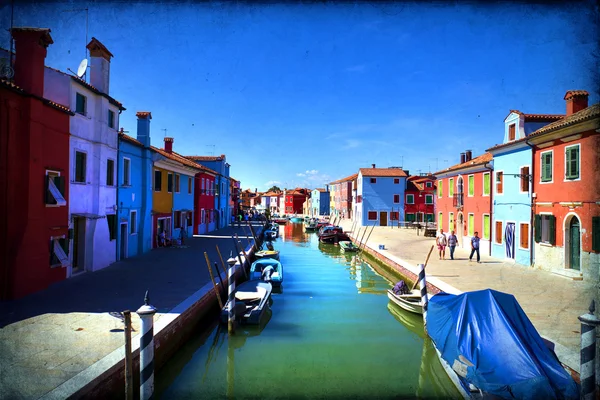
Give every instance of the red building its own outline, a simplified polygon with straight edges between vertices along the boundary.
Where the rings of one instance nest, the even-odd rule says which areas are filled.
[[[285,214],[303,214],[303,208],[305,202],[309,196],[309,190],[302,188],[297,188],[290,191],[285,191]]]
[[[194,185],[194,227],[193,231],[195,235],[202,234],[212,231],[216,228],[215,201],[215,180],[216,172],[209,169],[198,164],[203,170],[195,175]]]
[[[336,205],[339,204],[339,211],[342,218],[352,218],[352,213],[353,203],[352,201],[354,184],[359,174],[354,174],[345,178],[338,180],[336,184],[336,198],[339,198],[340,201],[336,200]]]
[[[6,300],[18,298],[43,289],[56,282],[66,279],[66,267],[68,263],[69,233],[68,228],[69,148],[70,116],[74,114],[67,108],[44,98],[44,64],[48,46],[53,43],[49,29],[27,28],[14,28],[11,32],[16,44],[16,57],[14,65],[14,81],[0,80],[0,191],[0,219],[4,222],[0,232],[0,299]]]
[[[547,125],[530,134],[528,141],[533,147],[533,198],[535,254],[535,267],[587,280],[599,282],[600,254],[600,167],[600,103],[588,108],[588,93],[584,91],[568,91],[565,96],[566,104],[566,116],[562,119]]]
[[[436,188],[435,177],[430,174],[423,174],[421,175],[415,175],[407,177],[407,187],[405,191],[405,201],[404,212],[406,222],[435,222],[435,192]]]
[[[446,233],[454,229],[459,241],[458,245],[470,250],[470,240],[476,231],[481,239],[480,243],[481,255],[490,254],[491,248],[490,239],[492,193],[491,188],[491,177],[493,172],[491,152],[472,158],[471,150],[467,150],[465,153],[461,153],[460,163],[435,173],[437,180],[437,191],[436,208],[438,229],[442,228]]]

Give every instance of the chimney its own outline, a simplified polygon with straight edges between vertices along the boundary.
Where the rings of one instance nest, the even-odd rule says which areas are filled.
[[[257,188],[255,188],[255,195],[257,192]]]
[[[465,153],[460,153],[460,163],[462,164],[466,162],[466,157]]]
[[[50,35],[50,29],[44,28],[14,28],[10,30],[15,43],[15,47],[16,57],[14,67],[14,82],[27,92],[43,98],[44,90],[44,76],[45,68],[44,64],[47,53],[47,47],[54,42]]]
[[[137,127],[137,140],[142,143],[146,147],[150,147],[150,121],[152,117],[150,112],[141,111],[136,113],[137,118],[138,116]]]
[[[172,148],[174,139],[171,137],[165,137],[164,140],[164,148],[167,153],[171,154],[172,152]]]
[[[409,170],[404,170],[404,172],[408,175],[406,176],[410,176]]]
[[[372,164],[372,168],[376,168],[376,164]]]
[[[472,151],[470,150],[466,150],[465,153],[465,162],[471,161],[472,157]]]
[[[579,111],[588,107],[588,99],[589,93],[584,90],[577,90],[573,91],[567,91],[565,95],[564,100],[566,100],[566,115],[567,117]]]
[[[86,47],[90,52],[90,76],[89,83],[93,86],[97,88],[100,92],[109,95],[110,59],[113,56],[102,43],[95,38],[93,36],[90,42]]]

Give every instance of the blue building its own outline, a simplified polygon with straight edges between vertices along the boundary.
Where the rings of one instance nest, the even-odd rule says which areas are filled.
[[[371,168],[363,168],[359,169],[357,181],[357,193],[356,200],[357,206],[356,219],[361,226],[388,226],[391,221],[404,220],[404,203],[407,175],[405,171],[400,168],[395,167],[385,168],[376,168],[374,163]]]
[[[533,238],[532,219],[532,149],[527,143],[527,136],[536,130],[558,119],[563,116],[551,115],[525,114],[516,110],[512,110],[505,120],[505,131],[503,143],[486,150],[494,156],[494,174],[492,196],[492,257],[508,259],[522,265],[530,266],[534,257],[532,247]]]
[[[234,210],[231,209],[230,202],[230,165],[226,161],[226,156],[223,154],[219,156],[187,156],[187,158],[216,172],[217,174],[214,181],[215,199],[215,217],[217,229],[222,228],[228,225]]]
[[[330,209],[330,201],[329,192],[325,189],[320,188],[314,189],[311,193],[311,199],[312,203],[311,208],[311,215],[316,216],[329,215]]]
[[[117,217],[118,223],[117,236],[118,260],[142,254],[152,249],[152,242],[151,237],[152,229],[151,212],[153,204],[152,187],[152,160],[150,148],[150,128],[151,112],[137,112],[137,139],[126,135],[122,130],[119,134],[118,149],[118,166],[117,177],[118,181],[117,200]]]

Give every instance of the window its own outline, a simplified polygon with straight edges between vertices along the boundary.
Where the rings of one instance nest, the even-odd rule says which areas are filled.
[[[565,180],[572,180],[579,179],[579,153],[580,145],[575,145],[566,147],[565,152]]]
[[[527,223],[521,223],[520,226],[520,247],[524,249],[529,249],[529,224]]]
[[[51,237],[50,242],[50,267],[66,267],[70,265],[68,256],[69,252],[69,241],[63,236],[60,237]]]
[[[543,214],[535,215],[534,223],[535,223],[534,229],[535,231],[535,241],[538,242],[545,243],[553,245],[555,244],[556,230],[556,217],[552,215]]]
[[[394,178],[394,184],[399,184],[400,180],[399,178]]]
[[[437,190],[438,194],[438,197],[441,198],[443,194],[443,180],[440,180],[438,184]]]
[[[489,240],[490,238],[490,215],[488,214],[484,214],[483,217],[483,237],[481,237],[485,240]]]
[[[406,197],[406,204],[414,204],[414,194],[407,194]]]
[[[188,177],[188,194],[192,194],[192,178],[190,177]]]
[[[48,170],[46,170],[46,177],[45,204],[52,206],[66,206],[66,201],[64,196],[65,188],[64,177],[60,177],[60,172]]]
[[[469,175],[468,178],[468,196],[474,196],[474,175]]]
[[[167,190],[168,193],[172,193],[173,191],[173,175],[172,173],[168,173]]]
[[[444,213],[440,212],[438,214],[438,219],[437,226],[438,224],[438,229],[442,229],[443,225],[443,214]]]
[[[490,174],[489,172],[483,174],[483,195],[485,196],[489,196],[490,194]]]
[[[406,221],[409,222],[415,222],[415,214],[413,213],[407,213],[406,216]]]
[[[75,151],[75,182],[82,183],[86,183],[86,164],[87,154],[83,152]]]
[[[114,186],[114,160],[111,159],[107,159],[106,181],[106,185],[109,186]]]
[[[130,234],[137,234],[137,211],[131,211],[130,214],[130,224],[129,222],[130,228]]]
[[[500,221],[496,221],[495,226],[495,243],[500,244],[502,244],[503,231],[502,230],[502,222]]]
[[[592,217],[592,251],[599,252],[600,252],[600,216],[596,216]]]
[[[425,204],[433,204],[433,195],[428,194],[426,195],[425,196]]]
[[[114,129],[115,125],[115,121],[114,120],[115,114],[112,110],[108,110],[108,125],[109,127]]]
[[[131,171],[130,167],[131,163],[130,159],[124,157],[123,162],[123,185],[126,186],[130,186],[131,184]]]
[[[449,181],[449,197],[453,197],[454,195],[454,178],[450,178]]]
[[[180,176],[179,174],[175,174],[175,192],[178,193],[180,192]]]
[[[370,178],[370,183],[375,184],[376,182],[376,178]]]
[[[520,172],[521,176],[520,180],[521,192],[528,192],[529,190],[529,168],[528,166],[520,168]]]
[[[502,194],[503,192],[503,172],[501,171],[496,173],[496,193],[498,194]]]
[[[108,224],[109,232],[110,239],[111,241],[116,239],[116,224],[117,220],[116,218],[116,214],[108,214],[107,213],[106,218]]]
[[[455,213],[451,212],[449,214],[449,231],[451,231],[455,229],[454,223],[455,224],[454,218],[454,214]]]
[[[552,150],[547,152],[541,153],[541,182],[551,182],[553,179],[553,154]]]
[[[186,213],[187,225],[188,227],[192,226],[192,212],[188,212]]]
[[[432,186],[432,182],[426,182],[426,186],[427,188],[431,188]]]
[[[393,202],[396,204],[400,203],[400,195],[396,194],[394,194],[393,197]]]
[[[205,222],[205,210],[203,209],[201,209],[201,223],[204,224]],[[210,212],[209,215],[210,217]]]
[[[82,115],[86,115],[86,100],[87,100],[85,96],[79,93],[76,93],[76,113],[78,113]]]
[[[510,126],[509,124],[509,129],[508,140],[511,141],[515,140],[516,134],[516,128],[515,124],[511,124]]]
[[[426,214],[426,218],[425,221],[428,222],[434,222],[434,215],[430,213],[428,214]]]
[[[181,211],[174,211],[174,229],[181,228]]]
[[[390,220],[392,220],[397,221],[399,217],[399,212],[393,211],[391,212],[390,213]]]
[[[377,211],[368,211],[368,220],[377,220]]]
[[[469,236],[473,236],[474,234],[474,228],[475,224],[474,219],[474,214],[468,214],[468,234]]]
[[[154,175],[154,189],[157,193],[158,192],[162,191],[162,171],[158,170],[155,170]]]

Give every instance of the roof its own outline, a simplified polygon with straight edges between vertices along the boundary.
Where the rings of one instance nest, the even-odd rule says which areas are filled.
[[[278,196],[282,194],[283,193],[279,192],[270,191],[265,193],[264,192],[263,196]]]
[[[406,177],[408,176],[404,170],[400,168],[360,168],[359,171],[363,176],[376,177]]]
[[[119,138],[132,144],[136,145],[140,147],[144,147],[144,146],[141,142],[134,138],[130,136],[125,134],[126,133],[119,132]]]
[[[222,156],[185,156],[187,159],[195,161],[220,161],[224,159],[224,155],[220,155]]]
[[[600,103],[597,103],[560,120],[547,125],[535,131],[528,136],[528,138],[537,136],[563,128],[570,126],[596,118],[600,117]]]
[[[115,57],[110,52],[99,40],[94,37],[92,37],[90,42],[89,42],[86,47],[89,51],[90,49],[90,54],[95,53],[100,52],[98,53],[103,53],[107,56],[111,57]]]
[[[408,177],[407,180],[415,182],[424,182],[431,181],[436,179],[434,175],[432,174],[430,174],[426,176],[417,175],[413,175]]]
[[[70,115],[76,114],[71,110],[69,108],[45,98],[36,95],[28,92],[24,89],[20,87],[12,82],[6,79],[2,78],[0,81],[0,85],[28,97],[33,97],[41,101],[45,104],[60,111],[64,112]]]
[[[567,91],[564,97],[564,100],[567,100],[573,97],[582,96],[589,96],[589,94],[587,91],[583,90],[570,90],[572,91]]]
[[[155,151],[165,157],[178,162],[188,167],[194,168],[202,171],[207,172],[214,174],[218,173],[208,168],[196,163],[177,153],[173,151],[173,152],[169,153],[163,149],[160,149],[150,145],[150,149]]]
[[[493,154],[487,152],[470,160],[464,163],[460,163],[447,168],[448,169],[437,171],[434,175],[446,173],[452,171],[456,171],[478,165],[483,165],[493,160]]]
[[[93,92],[104,97],[108,99],[110,103],[116,106],[121,110],[126,110],[121,103],[107,94],[102,92],[98,89],[92,85],[86,82],[80,78],[79,77],[67,74],[61,71],[58,71],[68,76],[69,76],[75,81]]]
[[[525,122],[541,122],[545,121],[550,122],[558,120],[563,118],[566,116],[563,114],[530,114],[524,113],[518,110],[510,110],[510,113],[515,113],[520,115],[524,117]]]
[[[316,188],[318,189],[313,189],[318,191],[321,192],[327,192],[327,190],[323,188]]]

